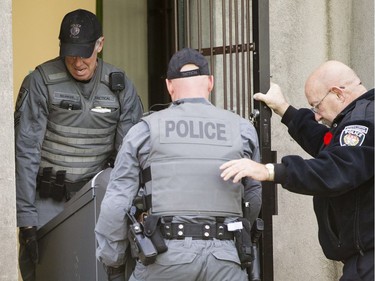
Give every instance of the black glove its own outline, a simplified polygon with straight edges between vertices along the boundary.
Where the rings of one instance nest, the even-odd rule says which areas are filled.
[[[105,270],[107,274],[108,281],[125,281],[125,265],[123,265],[119,267],[113,267],[104,265]]]
[[[19,238],[20,244],[24,245],[28,253],[31,260],[34,264],[37,264],[39,260],[38,246],[37,237],[37,229],[34,225],[33,227],[21,227],[19,233]]]

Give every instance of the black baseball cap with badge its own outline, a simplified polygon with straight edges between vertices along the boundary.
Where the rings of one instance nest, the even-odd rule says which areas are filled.
[[[95,46],[96,41],[102,36],[102,27],[96,15],[91,12],[82,9],[78,9],[67,14],[64,17],[61,24],[59,37],[60,41],[60,57],[71,56],[81,57],[86,58],[90,57],[93,53]]]
[[[184,48],[173,55],[169,63],[167,73],[167,79],[171,80],[174,79],[190,77],[202,75],[210,75],[209,67],[208,62],[204,56],[196,50],[191,48]],[[199,68],[195,69],[186,71],[181,71],[181,67],[188,64],[192,64],[197,66]]]

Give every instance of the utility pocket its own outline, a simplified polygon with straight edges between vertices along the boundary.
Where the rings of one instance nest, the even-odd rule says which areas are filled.
[[[227,244],[222,241],[222,243],[218,250],[214,250],[212,251],[212,255],[217,259],[219,260],[232,262],[235,263],[240,266],[241,264],[240,259],[239,261],[239,256],[233,244]]]
[[[168,242],[168,251],[162,254],[159,254],[156,259],[155,263],[165,266],[179,265],[188,264],[192,263],[197,256],[197,254],[193,252],[188,251],[184,246],[184,240],[180,241],[172,240]]]

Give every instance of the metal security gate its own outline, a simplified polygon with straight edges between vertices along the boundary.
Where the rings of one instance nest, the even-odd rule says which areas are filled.
[[[176,5],[174,5],[176,39],[174,49],[177,50],[183,47],[190,47],[199,50],[203,55],[207,57],[210,64],[211,72],[215,78],[215,86],[211,96],[211,102],[216,105],[233,111],[245,117],[249,117],[252,107],[250,95],[252,87],[252,81],[251,77],[252,67],[251,58],[254,45],[252,42],[251,21],[251,1],[227,1],[229,0],[217,1],[210,0],[202,1],[196,0],[188,1],[181,1],[175,1]]]
[[[149,101],[156,111],[158,105],[163,106],[170,101],[164,85],[164,80],[168,62],[174,52],[184,47],[194,48],[201,52],[209,61],[211,72],[215,78],[215,85],[210,97],[212,103],[219,107],[227,109],[253,121],[259,135],[262,163],[275,162],[276,153],[271,150],[271,137],[270,122],[271,112],[269,108],[258,102],[253,102],[253,94],[260,91],[264,93],[268,90],[270,81],[269,60],[269,43],[268,0],[148,0],[149,18],[148,42],[149,46]],[[268,183],[263,183],[263,205],[261,214],[265,227],[261,242],[262,256],[262,280],[267,281],[273,280],[273,249],[272,216],[276,214],[276,188],[274,184]],[[163,96],[155,96],[156,91],[164,92]]]

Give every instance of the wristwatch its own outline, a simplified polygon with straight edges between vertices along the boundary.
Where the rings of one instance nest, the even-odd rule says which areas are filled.
[[[268,163],[264,166],[267,168],[269,175],[267,179],[267,181],[274,181],[275,172],[274,171],[274,164]]]

